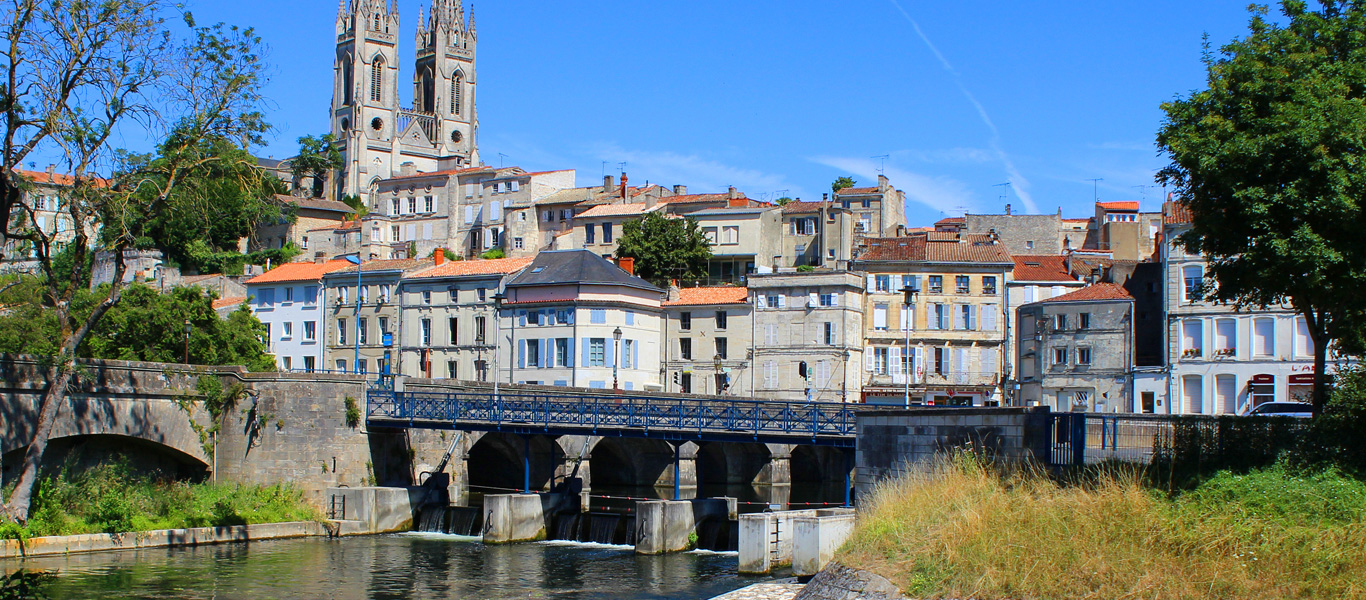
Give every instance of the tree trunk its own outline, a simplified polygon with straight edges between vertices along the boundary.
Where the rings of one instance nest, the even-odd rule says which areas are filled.
[[[1326,404],[1329,388],[1326,372],[1326,344],[1316,343],[1314,361],[1314,384],[1312,394],[1313,412],[1316,417],[1322,414]]]
[[[36,485],[48,440],[67,396],[67,388],[74,371],[74,359],[68,358],[52,368],[55,374],[42,398],[32,440],[27,449],[20,478],[5,508],[10,517],[21,524],[27,522],[32,495]]]

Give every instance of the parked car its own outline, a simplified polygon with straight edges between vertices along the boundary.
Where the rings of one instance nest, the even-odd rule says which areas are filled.
[[[1312,404],[1300,402],[1286,402],[1275,401],[1263,403],[1255,407],[1249,412],[1249,416],[1280,416],[1300,418],[1309,418],[1313,416],[1313,408]]]

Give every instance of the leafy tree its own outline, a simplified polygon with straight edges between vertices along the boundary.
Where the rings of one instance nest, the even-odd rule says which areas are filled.
[[[342,202],[352,208],[356,215],[362,218],[369,214],[369,210],[363,199],[358,196],[352,195],[343,195],[340,200]]]
[[[711,245],[695,220],[691,218],[668,218],[656,211],[648,214],[642,219],[627,221],[623,225],[616,256],[635,258],[635,271],[642,278],[661,284],[670,279],[683,279],[706,276],[707,261],[712,257]]]
[[[783,197],[779,198],[774,202],[779,206],[785,206],[793,201],[792,197],[788,197]]]
[[[832,184],[832,192],[837,193],[841,190],[854,187],[856,185],[856,181],[852,178],[847,176],[840,176]]]
[[[301,181],[306,177],[312,179],[313,185],[310,191],[313,197],[321,197],[323,190],[323,182],[330,171],[341,168],[344,163],[342,155],[335,145],[336,139],[331,133],[318,137],[308,135],[298,138],[299,147],[298,155],[291,160],[291,170],[296,182]]]
[[[266,127],[260,111],[263,70],[259,39],[252,30],[220,25],[201,27],[172,0],[10,0],[0,12],[0,94],[0,214],[6,215],[5,237],[32,246],[41,277],[40,304],[51,311],[54,326],[50,366],[33,433],[5,511],[15,521],[26,522],[38,471],[60,406],[64,405],[79,347],[123,295],[124,250],[160,244],[147,222],[160,214],[211,220],[208,165],[225,160],[223,153],[210,151],[216,141],[229,140],[239,148],[259,144]],[[59,157],[60,167],[74,178],[64,192],[62,210],[73,226],[68,241],[32,226],[37,207],[25,190],[32,184],[14,171],[37,151]],[[78,310],[92,250],[108,251],[113,260],[112,285],[97,290],[89,310]],[[135,156],[117,147],[119,139],[160,139],[156,159]],[[74,248],[69,271],[60,271],[54,255],[60,241]],[[185,40],[177,39],[165,19],[172,15],[183,18],[191,33]],[[87,230],[101,230],[97,240]],[[182,185],[192,191],[178,194]]]
[[[493,248],[484,252],[480,256],[480,258],[488,260],[505,258],[507,256],[502,248]]]
[[[1172,161],[1157,177],[1160,182],[1175,186],[1175,196],[1192,212],[1192,228],[1176,240],[1189,251],[1208,257],[1210,278],[1202,293],[1207,300],[1261,308],[1287,303],[1304,318],[1315,347],[1314,410],[1321,411],[1327,397],[1325,360],[1333,341],[1354,334],[1362,307],[1359,293],[1366,281],[1366,217],[1362,203],[1366,190],[1366,15],[1361,1],[1324,0],[1319,11],[1309,10],[1301,0],[1284,0],[1280,5],[1283,25],[1267,20],[1268,8],[1252,6],[1248,35],[1204,56],[1208,88],[1162,105],[1166,118],[1156,140]]]
[[[462,260],[461,256],[446,248],[435,248],[429,256],[430,257],[434,257],[438,252],[443,254],[444,260],[451,261]]]

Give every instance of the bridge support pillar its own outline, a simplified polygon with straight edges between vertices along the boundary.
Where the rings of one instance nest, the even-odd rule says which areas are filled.
[[[675,491],[673,497],[677,500],[695,498],[698,482],[696,457],[697,459],[698,445],[692,442],[672,443],[674,454],[673,460],[662,477],[656,482],[656,486],[666,485]]]
[[[790,486],[792,482],[791,465],[791,458],[792,444],[767,444],[769,452],[769,461],[760,471],[754,482],[759,485],[784,486]]]

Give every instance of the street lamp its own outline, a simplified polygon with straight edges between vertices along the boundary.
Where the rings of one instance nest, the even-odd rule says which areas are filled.
[[[723,359],[719,353],[714,355],[713,360],[713,364],[715,372],[716,389],[717,395],[721,395],[724,391],[723,384],[724,380],[723,365]]]
[[[188,355],[188,347],[189,339],[192,328],[191,322],[187,318],[184,322],[183,330],[184,332],[184,364],[189,364]],[[269,343],[269,340],[267,340],[267,347]]]
[[[906,282],[901,291],[904,295],[903,302],[902,324],[905,331],[905,347],[903,353],[904,401],[905,407],[909,408],[910,404],[909,389],[914,367],[914,361],[909,359],[911,351],[910,334],[913,324],[909,316],[915,297],[918,293],[919,289],[914,279]],[[911,369],[904,368],[908,363]]]
[[[614,345],[613,376],[613,387],[614,391],[618,391],[618,366],[621,360],[620,353],[620,343],[623,333],[619,326],[613,331]]]
[[[500,319],[502,303],[507,299],[505,294],[500,292],[494,294],[492,297],[495,309],[494,319],[495,321],[495,334],[493,346],[493,392],[495,404],[499,399],[499,367],[498,363],[499,349],[499,343],[501,339],[501,323]]]
[[[357,266],[357,284],[355,294],[355,310],[354,319],[356,326],[354,341],[354,354],[352,368],[353,372],[359,372],[360,358],[359,360],[360,337],[361,289],[362,261],[358,253],[356,256],[348,255],[343,258],[349,262]]]

